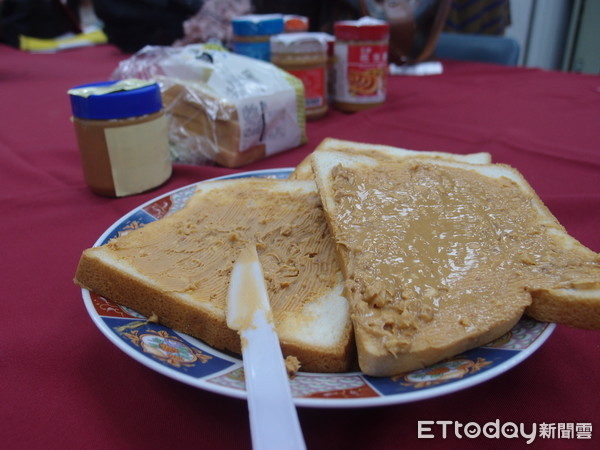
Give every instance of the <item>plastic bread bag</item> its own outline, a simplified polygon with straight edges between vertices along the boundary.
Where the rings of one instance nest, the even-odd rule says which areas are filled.
[[[131,57],[121,62],[113,74],[112,79],[137,78],[156,80],[160,87],[169,126],[169,138],[173,162],[195,164],[215,163],[228,167],[238,167],[282,151],[296,147],[306,142],[306,134],[303,85],[300,80],[270,63],[232,53],[215,44],[194,44],[180,47],[147,46]]]

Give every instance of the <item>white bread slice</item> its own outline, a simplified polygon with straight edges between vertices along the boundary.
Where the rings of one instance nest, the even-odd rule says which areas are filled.
[[[264,271],[277,329],[284,355],[297,357],[303,370],[314,372],[343,372],[356,362],[347,302],[342,295],[343,281],[314,182],[246,178],[201,183],[184,208],[164,218],[121,236],[102,246],[84,250],[74,279],[79,285],[147,316],[156,315],[162,324],[200,339],[217,348],[240,353],[240,336],[226,325],[226,296],[232,266],[245,242],[257,242],[259,256]]]
[[[439,159],[398,158],[396,162],[347,153],[322,151],[313,153],[312,166],[328,222],[338,249],[341,267],[346,281],[345,290],[350,306],[360,368],[364,373],[375,376],[389,376],[423,367],[489,342],[510,330],[526,310],[533,318],[600,330],[600,256],[570,237],[519,173],[511,167],[497,164],[472,164]]]
[[[383,160],[393,160],[399,157],[405,157],[409,156],[421,158],[446,159],[475,163],[491,163],[491,154],[484,152],[474,153],[466,155],[435,151],[424,151],[412,150],[396,147],[343,140],[332,138],[326,138],[315,148],[314,152],[323,151],[336,151],[351,154],[360,154]],[[313,179],[313,174],[311,164],[312,153],[303,159],[290,175],[289,179],[295,179],[304,180]]]

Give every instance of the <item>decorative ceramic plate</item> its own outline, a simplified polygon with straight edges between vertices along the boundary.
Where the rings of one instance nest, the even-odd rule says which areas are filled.
[[[359,372],[332,374],[300,373],[290,381],[296,406],[327,408],[366,407],[405,403],[439,396],[470,387],[488,380],[514,367],[536,351],[553,332],[555,325],[540,323],[524,317],[509,333],[488,344],[429,367],[392,377],[380,378],[367,376]],[[83,299],[88,312],[96,325],[109,340],[131,357],[153,370],[190,385],[220,394],[238,398],[246,398],[242,362],[240,358],[219,351],[194,338],[157,324],[147,322],[145,317],[136,312],[82,289]],[[195,190],[195,184],[172,191],[138,207],[113,224],[96,242],[96,246],[104,244],[113,238],[168,215],[182,207]],[[247,177],[287,178],[293,169],[273,169],[236,174],[218,179]]]

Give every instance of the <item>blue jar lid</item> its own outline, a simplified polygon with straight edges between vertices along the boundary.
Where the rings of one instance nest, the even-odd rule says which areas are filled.
[[[85,119],[105,120],[110,119],[116,119],[140,116],[157,112],[161,110],[163,106],[159,85],[155,83],[130,90],[123,90],[106,93],[99,95],[94,94],[87,96],[69,94],[73,116]],[[81,85],[72,89],[76,89],[90,87],[101,87],[113,85],[118,81],[107,81]]]
[[[253,15],[251,14],[238,17],[232,20],[232,28],[235,35],[241,36],[264,35],[269,35],[282,33],[284,30],[284,19],[282,14],[259,14]]]

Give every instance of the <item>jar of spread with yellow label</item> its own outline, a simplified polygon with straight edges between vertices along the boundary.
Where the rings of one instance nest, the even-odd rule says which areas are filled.
[[[389,37],[389,26],[386,22],[369,17],[364,17],[355,21],[338,21],[334,25],[335,42],[334,46],[335,64],[335,84],[333,98],[333,104],[337,109],[348,112],[352,112],[380,105],[385,101],[387,85]]]
[[[172,164],[169,151],[167,123],[164,114],[160,89],[156,83],[142,80],[123,80],[95,83],[78,86],[68,91],[73,115],[72,119],[79,147],[85,180],[91,190],[98,194],[113,197],[120,197],[140,193],[158,186],[168,180],[172,172]]]
[[[328,109],[327,94],[328,83],[327,79],[328,75],[327,64],[328,60],[327,51],[327,42],[334,38],[327,33],[313,32],[298,32],[282,34],[271,37],[271,62],[301,80],[305,90],[305,112],[308,120],[319,118],[326,114]]]

